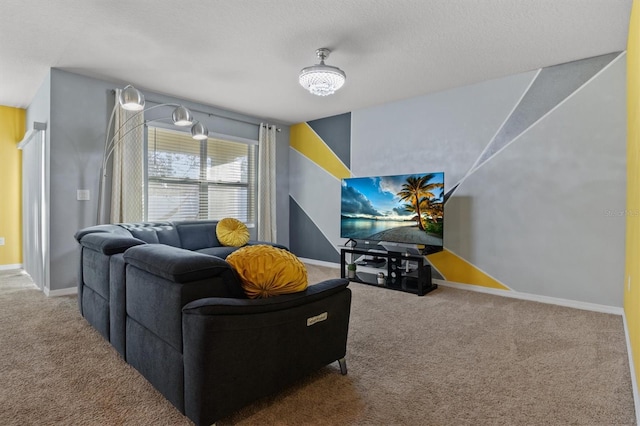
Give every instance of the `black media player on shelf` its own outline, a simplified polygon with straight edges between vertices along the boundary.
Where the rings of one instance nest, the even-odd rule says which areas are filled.
[[[431,271],[431,266],[425,263],[425,257],[421,255],[369,249],[347,248],[341,248],[341,277],[346,278],[346,254],[363,256],[362,260],[355,262],[361,265],[364,260],[366,267],[356,270],[356,276],[350,281],[412,293],[422,296],[438,287],[432,282]],[[378,260],[376,264],[368,263],[373,259],[382,259],[382,263]]]

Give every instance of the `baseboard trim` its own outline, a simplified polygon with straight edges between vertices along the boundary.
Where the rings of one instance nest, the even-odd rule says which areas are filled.
[[[611,306],[551,297],[547,296],[537,295],[509,290],[504,290],[474,285],[457,283],[438,279],[431,280],[438,285],[465,290],[480,292],[495,295],[549,304],[564,306],[572,308],[611,314],[623,316],[625,310],[621,307]],[[340,264],[336,263],[306,258],[299,258],[304,263],[327,267],[335,269],[340,269]]]
[[[44,289],[44,292],[47,297],[57,297],[64,296],[73,295],[77,294],[77,287],[70,287],[68,288],[61,289],[55,290],[51,290],[47,288]]]
[[[323,266],[335,269],[340,269],[340,264],[336,263],[306,258],[298,258],[304,263],[306,263],[319,266]]]
[[[432,280],[439,285],[460,289],[485,293],[506,297],[562,306],[578,309],[623,316],[625,310],[621,307],[610,306],[572,300],[532,294],[513,291],[496,289],[474,285],[457,283],[436,279]]]
[[[640,425],[640,396],[638,392],[638,384],[636,378],[634,362],[632,349],[629,332],[627,324],[626,314],[622,314],[627,349],[629,368],[631,377],[633,398],[634,398],[634,404],[636,416],[636,424]]]
[[[6,270],[21,269],[22,269],[22,264],[8,264],[6,265],[0,265],[0,271]]]

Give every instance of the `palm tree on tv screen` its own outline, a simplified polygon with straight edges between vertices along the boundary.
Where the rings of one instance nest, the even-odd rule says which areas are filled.
[[[435,198],[435,195],[432,191],[443,186],[441,183],[427,183],[436,176],[433,174],[428,174],[421,176],[410,176],[407,178],[407,182],[402,185],[402,190],[397,193],[401,200],[409,202],[409,205],[404,207],[409,211],[415,211],[418,219],[417,222],[420,230],[425,231],[425,228],[422,222],[422,208],[425,207],[425,201]]]

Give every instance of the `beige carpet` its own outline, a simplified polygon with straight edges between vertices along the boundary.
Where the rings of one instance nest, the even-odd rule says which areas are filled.
[[[350,374],[341,377],[337,364],[326,367],[311,377],[276,396],[257,402],[218,424],[263,425],[630,425],[636,423],[623,327],[620,317],[442,287],[423,297],[352,283],[353,299],[347,359]],[[78,314],[75,297],[48,298],[29,284],[28,278],[14,271],[0,271],[0,425],[187,425],[192,424],[178,412],[111,348]],[[309,265],[310,282],[338,275],[338,270]]]

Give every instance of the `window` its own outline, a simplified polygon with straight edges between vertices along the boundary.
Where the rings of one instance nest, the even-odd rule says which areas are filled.
[[[250,226],[255,224],[256,162],[256,145],[216,139],[197,141],[191,138],[190,134],[149,126],[147,145],[147,199],[146,220],[154,221],[198,219],[221,219],[225,217],[234,217]]]

